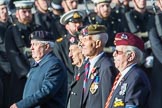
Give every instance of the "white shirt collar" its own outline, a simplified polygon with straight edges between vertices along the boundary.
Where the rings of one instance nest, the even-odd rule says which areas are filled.
[[[101,52],[101,53],[97,55],[97,56],[90,60],[89,59],[90,65],[90,67],[88,77],[90,76],[92,69],[92,67],[93,69],[96,63],[104,53],[105,52]]]

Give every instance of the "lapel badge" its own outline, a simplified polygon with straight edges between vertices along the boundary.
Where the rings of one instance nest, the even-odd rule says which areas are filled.
[[[121,87],[121,89],[119,93],[119,95],[123,95],[121,96],[125,95],[126,89],[127,91],[127,86],[128,84],[127,83],[123,83]]]
[[[96,92],[98,88],[98,84],[97,84],[94,82],[91,84],[90,91],[92,94],[96,93]]]
[[[123,107],[124,105],[124,101],[123,103],[122,99],[115,98],[115,101],[113,106],[116,107]]]

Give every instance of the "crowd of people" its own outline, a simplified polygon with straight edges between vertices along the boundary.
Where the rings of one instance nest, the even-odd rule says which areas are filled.
[[[151,9],[147,7],[147,0],[94,0],[90,1],[94,4],[93,10],[85,9],[78,9],[79,3],[88,3],[77,0],[12,0],[8,1],[4,0],[0,0],[0,108],[162,108],[162,96],[161,92],[162,88],[161,80],[162,52],[162,20],[160,16],[162,16],[162,0],[158,0],[153,3]],[[133,3],[133,7],[130,7],[130,2]]]

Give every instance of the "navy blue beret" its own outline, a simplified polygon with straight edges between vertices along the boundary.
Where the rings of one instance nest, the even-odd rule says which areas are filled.
[[[41,30],[42,31],[34,31],[34,32],[30,34],[30,39],[33,40],[33,39],[41,41],[53,41],[54,43],[54,36],[49,32]]]

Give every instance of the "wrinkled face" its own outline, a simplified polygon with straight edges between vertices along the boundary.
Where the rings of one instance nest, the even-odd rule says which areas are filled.
[[[146,0],[134,0],[134,5],[138,5],[136,6],[141,9],[145,9],[146,7]]]
[[[95,8],[95,12],[102,18],[106,18],[110,15],[111,9],[109,3],[100,3],[98,4],[97,4]]]
[[[6,5],[0,5],[0,21],[4,22],[7,21],[8,17],[8,14]]]
[[[82,37],[80,41],[81,41],[82,50],[82,54],[86,57],[91,57],[95,56],[97,49],[96,45],[96,41],[91,37],[93,36],[87,35],[89,36],[84,36],[83,39]]]
[[[116,50],[114,51],[113,55],[115,66],[117,69],[122,70],[126,68],[128,64],[129,54],[128,56],[126,49],[125,51],[126,47],[122,45],[119,46],[116,46]]]
[[[42,10],[46,10],[44,11],[48,10],[48,5],[50,2],[50,0],[37,0],[36,2],[36,6]]]
[[[24,23],[22,24],[27,24],[31,22],[32,20],[32,16],[31,9],[18,9],[16,12],[16,16],[19,22]]]
[[[70,34],[74,35],[78,30],[78,28],[82,27],[83,25],[83,23],[81,22],[70,22],[64,26],[66,27],[66,28]]]
[[[83,59],[83,57],[81,51],[81,50],[78,45],[74,44],[75,45],[70,45],[69,50],[69,56],[72,60],[72,64],[75,65],[77,65],[81,63]]]
[[[43,55],[44,56],[46,52],[46,47],[47,45],[42,43],[39,41],[35,40],[31,40],[31,47],[30,48],[32,52],[32,56],[35,61],[40,61],[38,60],[42,59]]]

